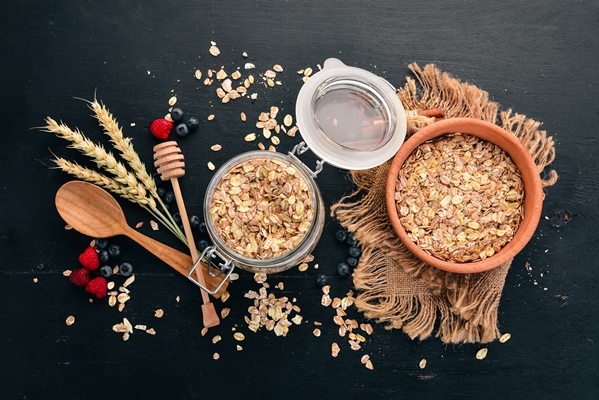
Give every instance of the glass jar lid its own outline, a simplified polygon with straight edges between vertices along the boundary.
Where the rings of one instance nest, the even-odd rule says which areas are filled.
[[[303,86],[298,95],[296,106],[296,118],[302,137],[310,149],[327,163],[340,168],[358,170],[371,168],[380,165],[395,155],[405,138],[407,124],[405,111],[392,85],[382,78],[362,69],[347,66],[337,59],[331,58],[324,61],[324,68],[312,76]]]

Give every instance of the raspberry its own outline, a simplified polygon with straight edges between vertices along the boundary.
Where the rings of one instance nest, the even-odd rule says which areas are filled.
[[[152,134],[156,137],[160,139],[166,139],[168,138],[173,127],[173,123],[163,118],[159,119],[155,119],[150,125],[150,130]]]
[[[105,297],[107,293],[107,282],[105,278],[100,276],[95,278],[88,282],[85,288],[86,291],[94,295],[99,299],[101,299]]]
[[[79,268],[71,273],[69,277],[70,281],[74,283],[77,286],[81,287],[85,286],[89,283],[90,279],[90,272],[88,269],[84,268]]]
[[[98,254],[94,248],[89,245],[83,253],[79,255],[79,262],[87,269],[91,271],[97,270],[100,265],[100,261],[98,255]]]

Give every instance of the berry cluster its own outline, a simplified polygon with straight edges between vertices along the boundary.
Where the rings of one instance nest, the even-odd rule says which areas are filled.
[[[355,268],[358,264],[361,253],[361,249],[352,234],[343,229],[339,229],[336,233],[336,238],[339,242],[348,246],[348,257],[346,261],[342,262],[337,265],[337,273],[341,276],[347,276],[351,271],[351,269]],[[328,277],[324,274],[319,274],[316,278],[316,283],[322,287],[328,283]]]
[[[104,239],[95,239],[95,247],[90,245],[77,257],[82,267],[71,272],[69,278],[71,282],[80,287],[84,287],[87,292],[94,295],[99,299],[105,298],[107,292],[107,278],[113,275],[113,268],[106,264],[110,258],[118,257],[121,253],[120,246],[116,244],[110,244]],[[133,272],[133,268],[130,263],[124,262],[120,264],[118,271],[123,276],[130,276]],[[94,276],[97,272],[100,276]]]
[[[179,137],[185,137],[191,132],[197,130],[199,123],[198,118],[193,116],[184,121],[185,117],[185,114],[181,108],[173,108],[170,113],[170,120],[163,118],[154,120],[150,125],[150,132],[156,137],[163,140],[168,138],[173,130]]]

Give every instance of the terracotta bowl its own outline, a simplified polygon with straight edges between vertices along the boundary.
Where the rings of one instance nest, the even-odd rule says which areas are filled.
[[[476,273],[486,271],[501,265],[515,256],[524,248],[536,230],[542,212],[543,193],[541,181],[536,165],[529,153],[515,136],[494,124],[472,118],[450,118],[432,124],[413,135],[402,145],[392,162],[386,184],[386,204],[390,221],[395,231],[401,240],[412,253],[420,259],[430,265],[443,270],[456,273]],[[427,253],[409,238],[400,221],[397,211],[395,199],[395,186],[399,172],[407,157],[421,144],[426,141],[449,133],[458,133],[469,134],[493,143],[506,151],[521,173],[524,187],[524,201],[523,206],[524,216],[512,240],[508,243],[498,252],[484,260],[461,263],[441,260]]]

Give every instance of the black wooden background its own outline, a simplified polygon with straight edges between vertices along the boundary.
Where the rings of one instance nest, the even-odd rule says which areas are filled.
[[[1,36],[0,252],[0,399],[117,398],[203,399],[216,398],[314,398],[589,399],[599,398],[598,194],[599,54],[599,3],[595,1],[354,1],[249,1],[66,1],[46,2],[21,0],[4,5],[0,18]],[[212,173],[205,165],[211,160],[217,167],[231,157],[256,146],[242,141],[260,112],[277,104],[281,115],[294,114],[295,98],[303,82],[296,71],[308,67],[315,69],[330,56],[380,75],[398,87],[404,84],[410,62],[430,63],[488,91],[495,102],[541,121],[556,141],[558,184],[546,190],[543,218],[532,241],[515,260],[508,276],[499,311],[500,329],[513,335],[507,343],[490,342],[485,360],[474,358],[481,345],[446,346],[435,338],[414,342],[399,331],[388,331],[378,324],[362,350],[354,352],[338,337],[330,309],[322,308],[315,274],[328,273],[334,296],[343,296],[352,286],[351,279],[336,276],[335,265],[346,258],[346,248],[335,242],[336,222],[328,217],[323,236],[313,255],[320,268],[299,272],[296,268],[269,278],[269,283],[285,282],[283,294],[296,299],[306,323],[293,327],[284,339],[264,330],[249,333],[243,318],[251,302],[242,294],[258,287],[250,273],[239,271],[240,279],[230,285],[231,299],[216,306],[233,310],[220,326],[201,337],[200,295],[195,287],[127,238],[114,238],[137,273],[130,300],[122,314],[102,301],[89,302],[89,296],[61,274],[78,266],[77,256],[91,239],[66,229],[54,206],[55,191],[71,177],[52,168],[52,153],[82,162],[86,161],[64,141],[37,129],[48,115],[80,129],[95,141],[110,147],[83,99],[100,98],[118,119],[144,161],[151,166],[154,139],[147,130],[151,120],[166,115],[169,97],[177,94],[179,107],[201,118],[200,132],[179,141],[187,162],[187,174],[180,180],[189,213],[201,215],[204,191]],[[257,100],[241,99],[222,105],[211,88],[194,78],[194,70],[225,67],[228,72],[253,61],[255,76],[278,63],[285,68],[275,88],[256,86]],[[345,172],[328,165],[318,179],[327,207],[353,189]],[[120,200],[131,225],[144,220],[142,232],[181,250],[185,250],[166,230],[150,231],[148,214],[135,205]],[[155,337],[136,331],[126,343],[110,328],[124,318],[156,329]],[[246,333],[242,351],[237,351],[232,329]],[[284,137],[278,151],[286,152],[301,139]],[[332,359],[329,348],[334,340],[342,345],[340,356]],[[359,359],[369,353],[375,370],[365,369]],[[213,40],[222,52],[216,59],[207,52]],[[323,322],[319,339],[312,335],[313,321]],[[208,150],[216,142],[224,147],[218,154]],[[166,312],[161,320],[152,316],[158,307]],[[237,117],[242,110],[249,116],[245,125]],[[74,326],[64,324],[68,315],[76,316]],[[211,340],[217,333],[224,339],[214,345]],[[427,359],[426,369],[419,369],[420,359]]]

